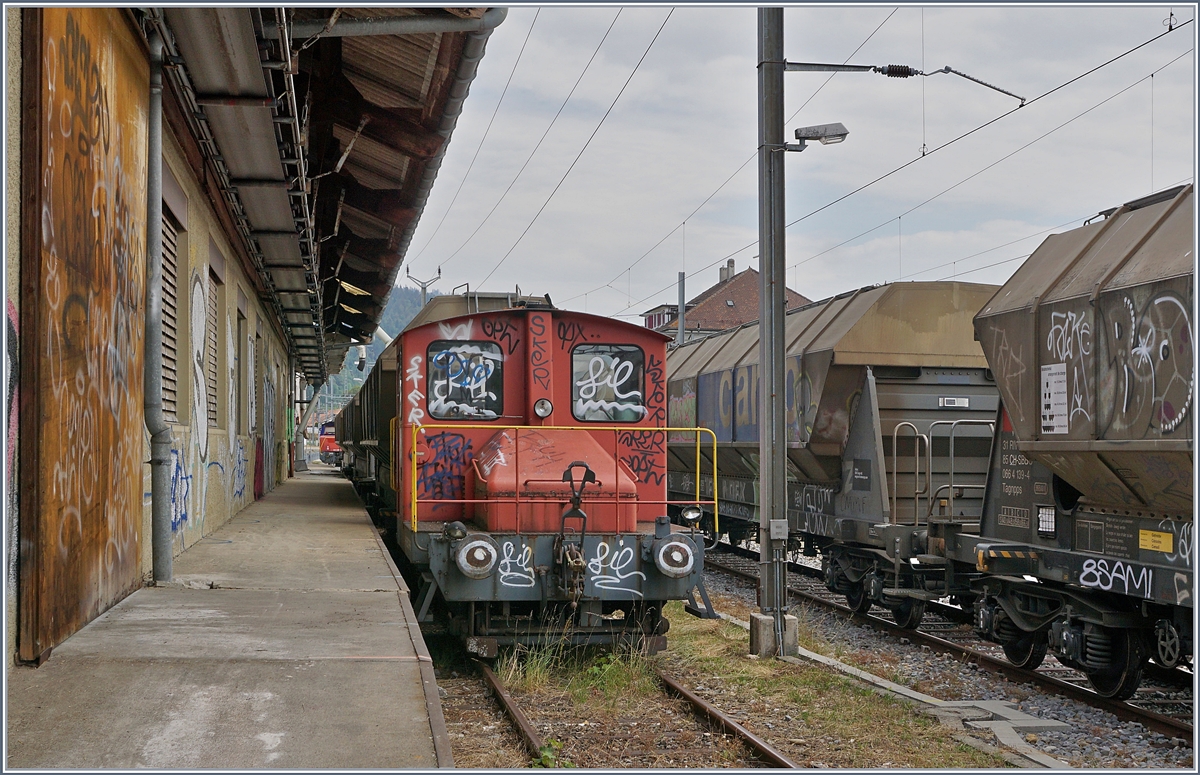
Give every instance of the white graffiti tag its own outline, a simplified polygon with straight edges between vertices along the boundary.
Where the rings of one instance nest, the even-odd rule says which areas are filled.
[[[474,320],[470,320],[456,325],[439,322],[439,332],[442,339],[453,340],[467,340],[471,339]]]
[[[577,398],[574,413],[577,418],[588,418],[588,413],[598,410],[609,413],[616,411],[631,411],[641,416],[645,415],[646,410],[642,403],[642,391],[630,389],[623,392],[622,388],[633,376],[634,366],[632,362],[614,358],[608,363],[602,356],[595,356],[589,361],[587,373],[582,379],[575,381]],[[613,401],[603,400],[597,396],[603,388],[603,395],[610,395],[617,400]],[[630,402],[625,400],[632,398],[637,400]]]
[[[1109,591],[1115,591],[1128,595],[1138,594],[1142,597],[1148,599],[1152,596],[1153,582],[1153,571],[1149,568],[1130,565],[1118,560],[1113,562],[1111,569],[1107,559],[1086,559],[1079,577],[1079,583],[1084,586]]]
[[[423,359],[420,355],[414,355],[410,360],[410,365],[406,372],[405,381],[414,383],[406,397],[410,407],[407,419],[407,423],[420,424],[425,415],[420,406],[420,402],[425,396],[420,389],[420,384],[423,378],[421,367]]]
[[[635,576],[645,581],[645,574],[639,571],[622,572],[634,562],[634,552],[632,548],[624,545],[624,540],[620,539],[618,543],[619,548],[614,553],[608,543],[602,541],[597,546],[596,555],[586,564],[597,589],[610,590],[621,590],[630,592],[641,598],[643,594],[638,590],[622,586],[622,581]]]
[[[515,545],[510,541],[506,541],[503,547],[503,556],[498,566],[500,583],[505,586],[526,588],[535,586],[535,578],[530,565],[532,558],[532,549],[527,545],[522,547],[520,553],[516,554]]]

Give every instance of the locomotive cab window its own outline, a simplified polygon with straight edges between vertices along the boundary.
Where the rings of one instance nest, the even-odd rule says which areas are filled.
[[[603,422],[634,422],[643,419],[646,413],[644,402],[644,353],[640,348],[632,345],[584,344],[572,349],[572,413],[576,420]]]
[[[427,352],[428,407],[431,415],[438,420],[491,420],[503,414],[503,385],[502,354],[499,346],[489,341],[450,341],[441,340],[431,343]]]

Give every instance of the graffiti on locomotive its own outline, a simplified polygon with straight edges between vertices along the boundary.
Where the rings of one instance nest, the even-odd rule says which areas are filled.
[[[428,371],[429,409],[432,416],[442,420],[465,419],[496,419],[503,412],[503,357],[497,344],[485,341],[451,341],[437,340],[428,347]]]
[[[583,421],[618,422],[634,422],[642,419],[647,413],[644,400],[645,360],[641,348],[630,345],[582,344],[572,349],[572,412],[575,419]]]

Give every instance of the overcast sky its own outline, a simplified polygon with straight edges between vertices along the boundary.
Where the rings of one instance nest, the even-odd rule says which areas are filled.
[[[957,278],[1001,284],[1048,234],[1077,226],[1098,211],[1195,178],[1196,72],[1194,6],[1173,7],[1177,29],[1083,78],[1078,76],[1166,32],[1171,7],[935,7],[908,6],[788,7],[784,14],[786,59],[799,62],[909,65],[930,72],[948,66],[1027,99],[1028,105],[943,149],[938,147],[1018,107],[1019,100],[949,73],[897,80],[872,73],[786,73],[786,137],[802,126],[840,121],[851,131],[845,142],[787,154],[787,215],[787,229],[788,286],[814,300],[876,282]],[[469,282],[473,290],[549,293],[558,306],[607,315],[633,315],[677,299],[676,273],[687,271],[689,299],[718,280],[718,267],[732,256],[739,271],[757,263],[757,13],[755,7],[551,7],[514,7],[493,34],[406,259],[409,270],[422,281],[442,270],[438,291]],[[913,160],[912,165],[813,215],[816,210]],[[574,93],[551,128],[551,122],[582,74]]]

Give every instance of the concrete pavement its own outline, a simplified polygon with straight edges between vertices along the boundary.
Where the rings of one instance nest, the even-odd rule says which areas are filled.
[[[428,768],[453,765],[429,659],[402,581],[349,483],[325,466],[317,466],[282,485],[174,560],[175,582],[137,591],[62,644],[41,668],[19,667],[8,670],[7,765],[16,768]]]

